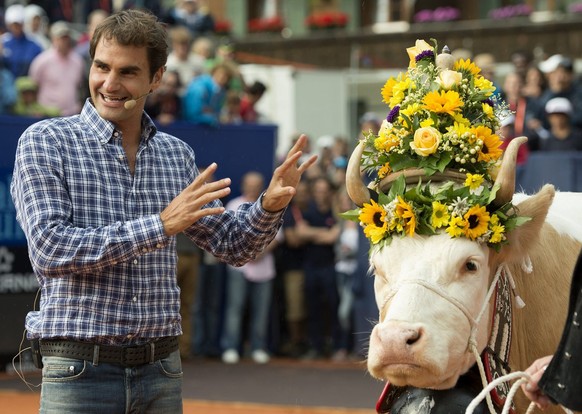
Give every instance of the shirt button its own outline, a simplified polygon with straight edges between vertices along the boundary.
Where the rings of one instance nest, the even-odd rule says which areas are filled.
[[[571,354],[569,352],[565,352],[565,353],[564,355],[567,360],[571,359]]]
[[[558,383],[557,386],[559,389],[564,390],[566,387],[564,384]]]
[[[133,264],[137,265],[138,264],[138,260],[136,258],[133,262]]]
[[[137,296],[134,296],[132,299],[133,302],[137,302]]]
[[[123,161],[125,157],[123,156],[125,155],[119,155],[118,158],[120,161]]]

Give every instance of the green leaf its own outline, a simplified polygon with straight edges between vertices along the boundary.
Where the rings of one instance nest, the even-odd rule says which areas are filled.
[[[360,209],[355,209],[340,213],[340,217],[346,220],[354,221],[359,222],[359,219]]]
[[[394,182],[392,185],[388,194],[388,199],[393,200],[399,195],[400,195],[404,194],[406,187],[405,179],[403,175],[400,175]]]
[[[409,168],[413,168],[417,167],[418,161],[406,155],[399,154],[395,153],[391,153],[389,156],[389,164],[393,171],[398,171]]]

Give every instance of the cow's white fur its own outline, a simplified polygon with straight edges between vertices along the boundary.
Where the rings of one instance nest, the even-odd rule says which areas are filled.
[[[371,335],[367,368],[373,376],[395,384],[440,389],[453,387],[459,377],[474,364],[474,358],[467,348],[472,324],[459,308],[442,296],[413,280],[420,279],[442,289],[462,303],[475,318],[484,304],[492,278],[500,261],[508,263],[526,300],[526,309],[513,312],[527,312],[528,317],[518,316],[515,329],[520,330],[514,336],[512,363],[513,370],[521,370],[543,353],[550,353],[557,343],[567,305],[568,284],[576,255],[582,244],[582,193],[557,193],[549,212],[546,216],[547,205],[552,199],[553,189],[546,188],[539,193],[539,203],[535,197],[516,194],[514,203],[539,217],[531,223],[513,231],[512,237],[517,237],[520,231],[525,236],[520,240],[516,239],[514,245],[498,254],[482,245],[463,238],[452,239],[445,234],[433,236],[396,237],[388,247],[371,251],[370,260],[375,276],[375,292],[380,311],[379,323],[375,326]],[[490,316],[479,321],[477,341],[479,352],[484,348],[488,338]],[[523,254],[531,254],[534,267],[534,275],[525,275],[520,265],[527,257]],[[563,264],[563,269],[553,270],[561,276],[550,275],[544,263],[550,259]],[[561,309],[539,309],[544,306],[555,306]],[[537,212],[536,203],[546,205]],[[555,318],[544,322],[543,317]],[[543,342],[531,347],[534,341]],[[538,243],[537,232],[541,232]]]

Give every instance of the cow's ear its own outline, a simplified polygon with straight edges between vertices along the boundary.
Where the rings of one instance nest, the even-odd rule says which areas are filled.
[[[527,256],[527,252],[531,250],[538,241],[541,229],[545,221],[549,209],[555,194],[555,190],[553,185],[545,184],[538,193],[525,199],[516,206],[519,215],[532,218],[530,220],[512,231],[508,235],[509,244],[503,247],[500,252],[500,257],[502,261],[514,262],[516,260],[520,261]]]

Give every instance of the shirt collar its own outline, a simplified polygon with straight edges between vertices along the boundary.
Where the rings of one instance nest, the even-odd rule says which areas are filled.
[[[115,127],[113,123],[104,119],[99,115],[90,98],[87,98],[80,114],[81,118],[96,137],[97,137],[101,144],[107,143],[112,137],[115,130]],[[147,113],[144,110],[141,121],[142,139],[144,139],[146,143],[157,133],[157,129],[154,123]]]

